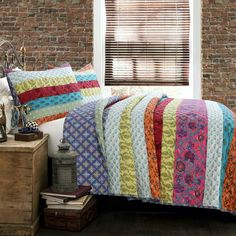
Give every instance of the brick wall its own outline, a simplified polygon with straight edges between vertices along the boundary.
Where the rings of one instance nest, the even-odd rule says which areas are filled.
[[[48,63],[57,64],[68,61],[72,64],[73,68],[78,68],[91,61],[93,56],[93,0],[0,0],[0,36],[9,39],[19,48],[23,40],[27,48],[27,69],[32,70],[45,68]],[[202,90],[203,98],[219,101],[230,107],[236,112],[236,0],[202,0]]]
[[[203,98],[218,101],[223,103],[229,107],[236,113],[236,0],[202,0],[202,74],[202,90]]]
[[[26,57],[27,67],[28,70],[35,70],[44,69],[47,64],[58,64],[66,61],[70,62],[73,68],[79,68],[87,63],[92,61],[93,53],[93,0],[8,0],[0,0],[0,37],[13,41],[13,44],[20,48],[23,41],[27,49]]]

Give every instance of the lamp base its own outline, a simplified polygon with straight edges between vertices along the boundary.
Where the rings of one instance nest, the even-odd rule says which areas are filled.
[[[66,186],[65,183],[62,187],[62,184],[53,184],[51,188],[52,190],[52,191],[60,193],[70,193],[76,191],[78,187],[77,184],[78,183],[70,184],[72,183],[68,183]]]

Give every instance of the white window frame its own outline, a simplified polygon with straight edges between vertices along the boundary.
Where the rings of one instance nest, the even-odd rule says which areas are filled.
[[[201,61],[201,0],[190,0],[190,68],[189,85],[191,92],[191,98],[201,99],[202,96],[201,91],[201,75],[202,77],[201,68],[202,70]],[[93,47],[94,55],[93,60],[94,68],[97,74],[98,79],[102,88],[104,96],[110,96],[110,89],[105,86],[105,32],[106,25],[105,10],[105,0],[94,0],[93,15],[94,15],[93,24]]]

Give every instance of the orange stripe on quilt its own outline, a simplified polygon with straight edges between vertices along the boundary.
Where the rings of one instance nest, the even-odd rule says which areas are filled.
[[[158,171],[157,158],[155,146],[154,133],[153,121],[154,111],[159,100],[159,98],[153,98],[149,103],[146,109],[144,119],[144,126],[145,134],[147,149],[148,159],[149,173],[150,183],[151,193],[153,198],[159,198],[160,194],[160,186],[159,175]]]
[[[69,113],[67,112],[63,112],[65,113],[55,114],[57,115],[48,116],[35,120],[36,121],[38,125],[51,121],[58,119],[63,118]]]
[[[236,210],[236,163],[236,128],[235,126],[234,131],[233,138],[231,144],[229,153],[228,158],[225,177],[224,181],[222,197],[222,208],[227,211],[230,211],[235,212]],[[236,125],[236,116],[234,113],[234,119]]]

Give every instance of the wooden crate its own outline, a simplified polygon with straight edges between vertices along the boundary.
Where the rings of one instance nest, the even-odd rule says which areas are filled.
[[[82,210],[78,210],[58,209],[51,209],[45,208],[44,211],[44,226],[48,228],[62,230],[75,231],[79,231],[83,229],[85,227],[96,217],[97,213],[97,208],[96,199],[93,197]]]
[[[47,156],[48,149],[47,145],[48,135],[45,135],[43,139],[30,142],[15,141],[13,136],[8,138],[8,141],[4,143],[0,143],[0,235],[31,236],[35,234],[39,226],[39,209],[40,191],[47,187],[48,175],[48,169],[47,165],[48,161],[48,154]]]

